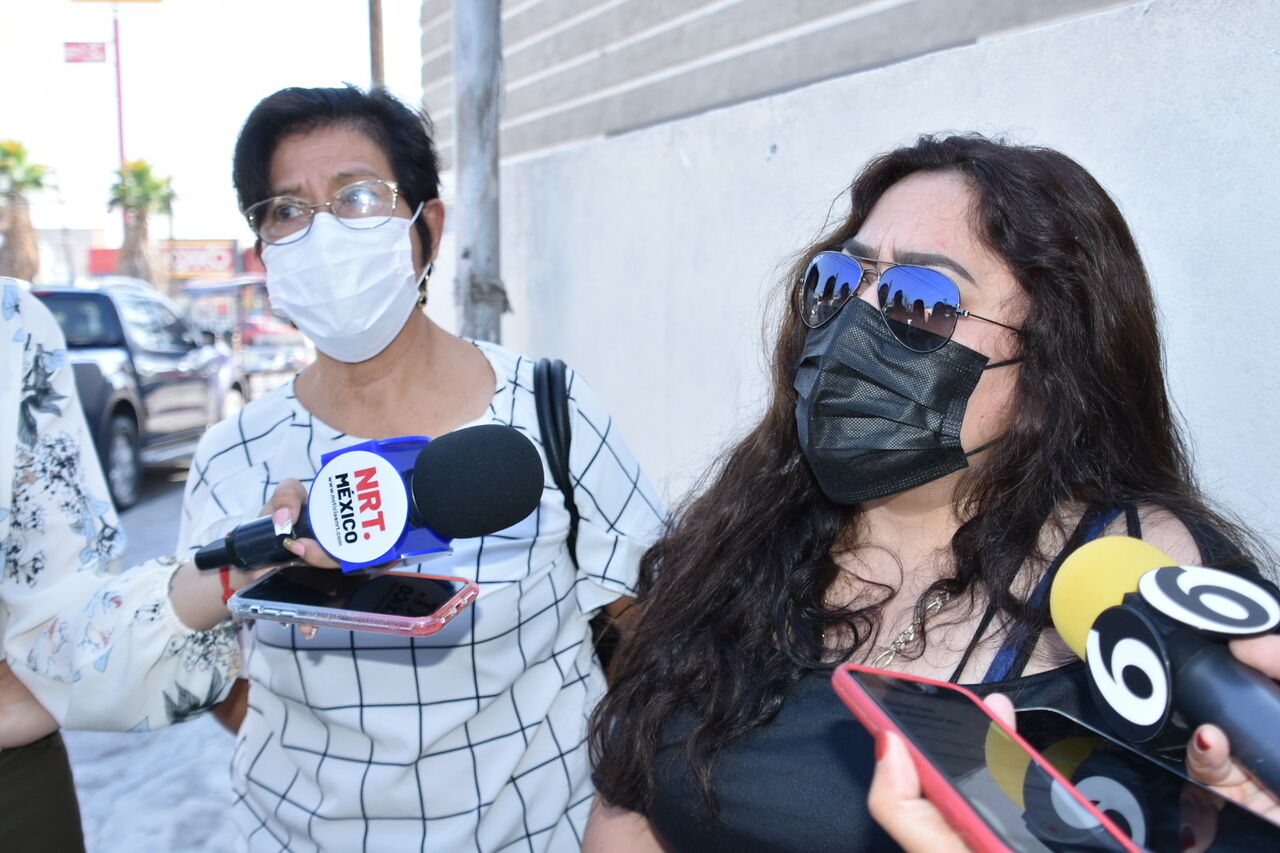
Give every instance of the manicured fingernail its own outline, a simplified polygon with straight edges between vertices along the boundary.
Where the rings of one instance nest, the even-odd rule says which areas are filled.
[[[305,546],[300,542],[287,536],[282,542],[286,549],[297,556],[301,557],[305,557]]]
[[[888,745],[888,740],[886,735],[882,733],[875,736],[875,759],[877,764],[881,762],[887,753]]]
[[[1197,731],[1195,735],[1195,747],[1201,751],[1206,751],[1210,748],[1210,744],[1204,733],[1201,731]]]
[[[1180,832],[1180,851],[1186,851],[1194,847],[1196,843],[1195,834],[1189,825],[1183,825]]]
[[[285,525],[292,522],[292,511],[287,507],[282,507],[273,513],[273,522],[277,525]]]

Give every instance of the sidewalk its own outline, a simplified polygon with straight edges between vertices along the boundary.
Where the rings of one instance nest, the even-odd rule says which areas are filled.
[[[229,819],[231,800],[229,770],[233,738],[207,715],[186,723],[147,733],[133,734],[86,732],[63,732],[73,767],[88,853],[137,853],[141,851],[171,851],[175,853],[230,853],[235,849],[236,833]]]

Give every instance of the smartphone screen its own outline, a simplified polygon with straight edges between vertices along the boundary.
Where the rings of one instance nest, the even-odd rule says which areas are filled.
[[[850,669],[848,673],[935,768],[1011,849],[1024,853],[1072,851],[1118,851],[1126,849],[1055,779],[1047,772],[979,706],[964,693],[941,686]]]
[[[1017,713],[1017,730],[1022,737],[1138,843],[1154,850],[1229,851],[1280,850],[1280,826],[1192,781],[1171,768],[1110,739],[1067,716],[1051,710],[1029,709]]]
[[[431,616],[451,601],[465,586],[460,581],[390,572],[379,574],[346,573],[300,565],[285,567],[237,593],[245,602],[259,602],[343,611],[355,611],[414,619]]]

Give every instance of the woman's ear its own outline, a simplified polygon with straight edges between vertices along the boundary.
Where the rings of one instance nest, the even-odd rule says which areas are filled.
[[[421,216],[430,234],[430,251],[427,257],[420,259],[420,266],[434,261],[438,254],[444,228],[446,212],[445,206],[441,200],[437,198],[425,202]]]

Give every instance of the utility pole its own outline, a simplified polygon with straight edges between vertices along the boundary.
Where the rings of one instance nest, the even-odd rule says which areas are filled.
[[[383,57],[382,17],[381,0],[369,0],[370,42],[371,70],[372,88],[385,87],[385,81]]]
[[[120,39],[117,4],[113,3],[112,7],[113,25],[113,46],[116,93],[119,165],[121,178],[123,181],[126,165],[122,85]],[[121,208],[122,226],[124,233],[128,233],[129,212],[122,206]]]
[[[466,337],[501,342],[500,317],[511,309],[500,277],[499,212],[498,124],[501,88],[500,0],[453,0],[453,76],[455,95],[455,139],[456,213],[458,217],[456,299],[460,315],[460,334]]]

